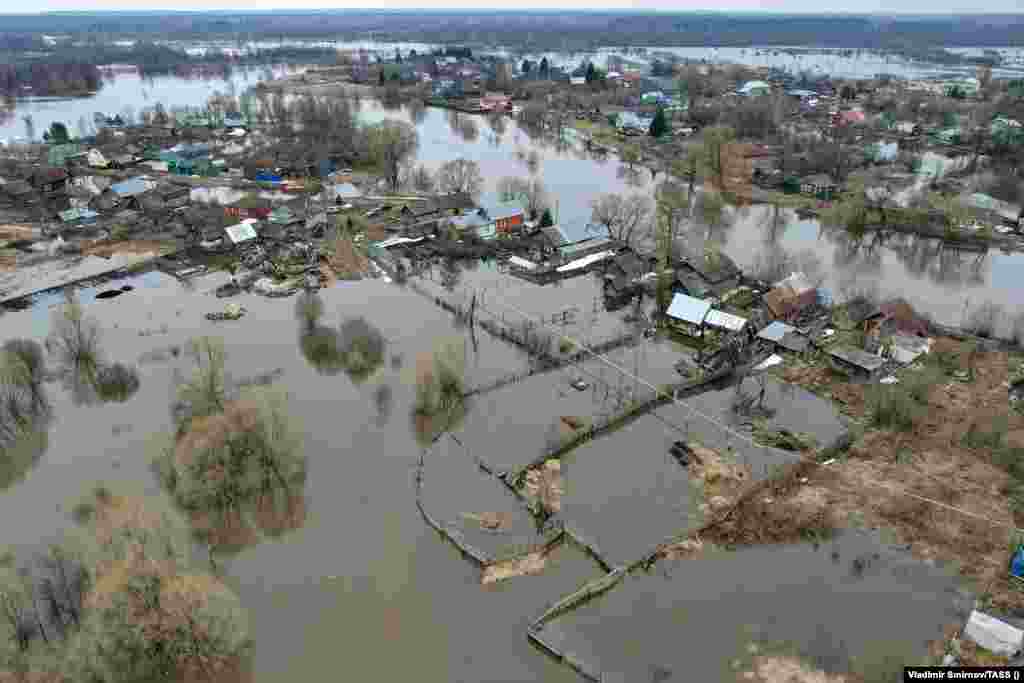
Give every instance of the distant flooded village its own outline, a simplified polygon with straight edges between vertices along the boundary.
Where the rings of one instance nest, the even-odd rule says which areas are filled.
[[[1020,666],[1024,636],[1024,410],[1024,312],[1018,274],[1024,272],[1024,63],[1013,49],[807,52],[792,48],[501,48],[454,41],[307,42],[80,43],[69,29],[0,35],[13,63],[0,66],[0,330],[0,514],[8,520],[0,569],[1,680],[16,683],[323,680],[340,666],[358,680],[726,681],[864,683],[901,680],[903,666]],[[907,72],[850,75],[859,58]],[[816,56],[836,70],[792,68]],[[60,49],[82,59],[62,68]]]

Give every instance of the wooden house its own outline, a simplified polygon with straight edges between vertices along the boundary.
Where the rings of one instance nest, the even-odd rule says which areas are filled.
[[[33,172],[29,179],[29,183],[44,197],[49,197],[66,193],[69,180],[69,176],[66,170],[62,168],[50,167],[44,167]]]
[[[855,348],[847,347],[839,347],[829,351],[830,364],[836,371],[855,379],[870,380],[875,378],[883,368],[885,361],[880,357]]]
[[[823,200],[831,200],[838,191],[838,187],[827,174],[822,174],[817,174],[805,177],[800,182],[800,189],[803,194],[813,196]]]

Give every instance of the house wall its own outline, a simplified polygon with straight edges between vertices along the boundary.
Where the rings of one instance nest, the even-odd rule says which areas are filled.
[[[519,230],[523,224],[523,215],[520,214],[507,218],[500,219],[495,222],[497,232],[502,233],[510,233]]]

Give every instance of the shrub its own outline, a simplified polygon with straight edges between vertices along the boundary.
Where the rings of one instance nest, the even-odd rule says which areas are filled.
[[[911,430],[919,415],[919,406],[907,390],[898,385],[879,385],[872,387],[868,398],[869,412],[873,424],[878,427],[902,430]]]

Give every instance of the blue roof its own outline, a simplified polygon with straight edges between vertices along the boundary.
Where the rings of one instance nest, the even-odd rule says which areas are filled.
[[[775,321],[770,324],[759,332],[757,336],[759,338],[774,342],[779,342],[788,333],[796,331],[794,328],[781,322]]]
[[[146,191],[146,183],[142,178],[136,177],[111,185],[110,189],[115,193],[123,197],[140,194]]]
[[[703,324],[704,320],[711,308],[710,302],[694,298],[681,293],[676,293],[666,313],[669,317],[689,323],[699,325]]]

